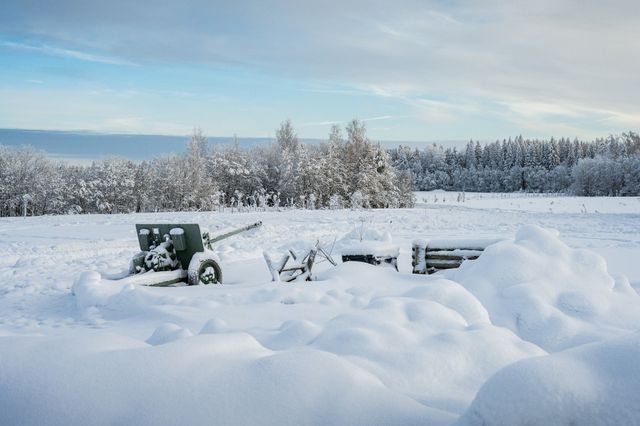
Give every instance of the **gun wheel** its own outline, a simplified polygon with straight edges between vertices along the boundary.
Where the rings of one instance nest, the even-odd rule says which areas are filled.
[[[221,269],[217,261],[212,256],[208,256],[204,253],[196,253],[191,260],[188,271],[188,285],[211,284],[218,284],[222,283],[222,276]]]

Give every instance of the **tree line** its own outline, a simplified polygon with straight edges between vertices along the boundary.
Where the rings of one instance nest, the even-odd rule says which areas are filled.
[[[471,141],[461,150],[434,144],[420,150],[402,146],[387,150],[368,139],[364,123],[354,119],[343,128],[333,125],[326,142],[315,144],[300,144],[292,123],[288,120],[280,124],[273,143],[244,148],[236,141],[231,145],[210,147],[201,131],[196,129],[188,139],[185,153],[160,156],[140,162],[118,157],[109,157],[85,166],[51,160],[44,153],[29,147],[12,148],[0,145],[0,216],[82,213],[115,213],[171,211],[206,211],[224,208],[240,209],[277,208],[379,208],[412,207],[415,201],[413,190],[434,190],[505,192],[519,191],[572,193],[578,195],[640,195],[640,136],[632,132],[588,142],[568,139],[532,140],[519,137],[487,144]]]
[[[421,150],[401,146],[389,151],[395,170],[410,172],[415,190],[425,190],[441,189],[457,191],[506,192],[524,191],[533,192],[561,192],[584,196],[640,196],[640,138],[637,133],[630,132],[588,142],[568,139],[530,140],[521,136],[482,145],[478,142],[470,141],[464,149],[446,148],[435,144]]]
[[[312,209],[319,208],[378,208],[411,207],[415,201],[410,173],[392,168],[390,154],[367,137],[365,125],[354,119],[343,129],[333,125],[327,142],[318,144],[301,144],[289,119],[277,129],[275,143],[247,148],[241,147],[237,140],[232,144],[210,148],[202,132],[196,129],[188,139],[186,153],[160,156],[138,163],[125,158],[109,157],[85,166],[50,160],[45,154],[30,147],[11,148],[0,145],[0,216],[82,213],[110,213],[176,211],[208,211],[222,208],[245,209],[292,207]]]

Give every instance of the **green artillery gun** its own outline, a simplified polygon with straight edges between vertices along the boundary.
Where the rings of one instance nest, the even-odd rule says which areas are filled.
[[[180,282],[185,282],[189,285],[208,284],[222,284],[222,273],[218,256],[212,250],[212,244],[219,241],[261,226],[263,222],[257,222],[211,238],[208,232],[202,233],[198,224],[136,224],[136,230],[141,251],[131,259],[128,278],[136,283],[152,286],[164,286]]]

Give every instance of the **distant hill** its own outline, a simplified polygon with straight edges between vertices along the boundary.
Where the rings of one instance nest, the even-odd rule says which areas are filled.
[[[46,151],[50,156],[71,160],[86,160],[98,159],[105,156],[116,155],[136,160],[149,159],[162,154],[184,152],[188,136],[149,135],[137,134],[108,134],[78,131],[57,131],[13,129],[0,129],[0,144],[9,146],[30,145],[37,149]],[[270,142],[271,138],[239,138],[239,143],[243,146],[250,146]],[[229,144],[233,142],[233,137],[206,137],[211,145]]]
[[[80,163],[87,163],[106,156],[115,155],[137,160],[149,159],[163,154],[184,152],[188,136],[151,135],[139,134],[112,134],[83,131],[63,131],[41,130],[11,129],[0,129],[0,145],[16,146],[25,145],[30,145],[37,149],[45,151],[52,157]],[[245,147],[274,142],[274,138],[256,137],[238,137],[239,144]],[[416,147],[424,147],[434,142],[419,142],[381,141],[382,145],[388,148],[397,146],[401,144]],[[233,137],[215,137],[207,136],[210,145],[221,145],[233,143]],[[461,146],[466,142],[448,141],[441,144],[452,146]],[[320,143],[322,139],[310,139],[300,138],[303,143]]]

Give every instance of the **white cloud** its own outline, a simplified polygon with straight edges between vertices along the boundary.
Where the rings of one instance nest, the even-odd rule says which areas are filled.
[[[348,119],[338,120],[333,120],[313,122],[307,122],[299,123],[298,126],[301,127],[326,126],[337,124],[345,124],[351,121],[352,117]],[[403,118],[404,116],[382,115],[384,116],[376,116],[372,117],[358,118],[359,121],[364,122],[370,122],[390,120],[394,120],[399,118]]]
[[[51,45],[21,47],[59,56],[123,65],[145,62],[245,67],[291,79],[331,82],[338,89],[321,87],[307,89],[312,92],[359,96],[363,92],[404,101],[421,120],[430,123],[463,123],[471,117],[484,117],[516,124],[525,122],[546,123],[543,127],[574,126],[580,120],[592,120],[604,134],[621,126],[637,126],[640,111],[635,88],[640,87],[640,28],[636,21],[640,13],[640,3],[634,0],[614,0],[610,2],[571,0],[448,2],[433,0],[365,0],[301,2],[290,0],[266,4],[262,1],[226,2],[198,0],[189,3],[115,0],[109,2],[61,1],[65,6],[44,10],[28,0],[20,0],[4,20],[0,16],[0,27],[33,36],[87,47],[73,51]]]
[[[115,57],[99,55],[80,51],[46,45],[36,45],[6,41],[0,43],[0,46],[11,49],[29,51],[41,53],[47,55],[69,58],[85,61],[102,63],[116,65],[120,65],[135,66],[136,64],[130,61]]]

